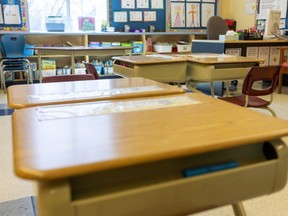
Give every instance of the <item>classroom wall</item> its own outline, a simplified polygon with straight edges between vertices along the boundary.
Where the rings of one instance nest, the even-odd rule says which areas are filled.
[[[233,19],[237,21],[237,29],[244,29],[252,27],[255,25],[255,15],[247,15],[246,12],[246,0],[220,0],[220,16],[226,19]],[[255,0],[255,4],[256,2],[256,0]]]

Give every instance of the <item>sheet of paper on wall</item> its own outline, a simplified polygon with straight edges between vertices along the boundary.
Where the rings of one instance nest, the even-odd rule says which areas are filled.
[[[269,61],[270,47],[259,47],[258,56],[259,59],[263,59],[264,61],[263,66],[269,65]]]
[[[154,9],[164,9],[164,0],[151,0],[151,8]]]
[[[260,48],[256,47],[247,47],[246,50],[246,57],[252,57],[257,58],[258,56],[258,49]]]
[[[142,15],[142,11],[130,11],[130,21],[143,21]]]
[[[229,48],[225,50],[225,54],[228,55],[241,56],[241,48]]]
[[[121,7],[127,9],[134,9],[135,7],[135,0],[121,0]]]
[[[207,25],[208,20],[210,17],[215,15],[215,5],[213,4],[209,4],[205,3],[205,5],[203,2],[202,7],[201,12],[202,10],[201,17],[201,25],[202,27],[206,27]]]
[[[275,66],[279,65],[280,61],[280,48],[282,48],[277,46],[277,47],[272,46],[274,47],[270,47],[269,63],[269,65],[273,65],[271,66],[275,65]]]
[[[118,12],[114,12],[114,22],[127,22],[128,21],[127,18],[127,12],[123,12],[119,11]]]
[[[149,0],[137,0],[136,3],[137,6],[135,7],[140,8],[149,8]]]
[[[21,24],[20,11],[19,5],[3,5],[4,17],[4,24]]]
[[[0,24],[3,24],[3,16],[2,9],[2,5],[0,3]]]
[[[145,11],[144,14],[144,21],[148,22],[152,22],[156,21],[156,11]]]

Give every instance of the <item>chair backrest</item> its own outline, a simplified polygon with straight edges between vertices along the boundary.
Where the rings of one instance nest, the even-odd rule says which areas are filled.
[[[84,62],[82,63],[85,65],[86,71],[87,74],[91,74],[93,75],[95,79],[100,79],[99,75],[94,65],[90,63]]]
[[[42,83],[59,82],[65,82],[74,81],[89,80],[93,80],[95,79],[93,75],[89,74],[75,74],[71,75],[61,75],[51,76],[43,77],[42,79]]]
[[[219,35],[225,35],[226,33],[229,29],[227,24],[223,18],[219,16],[213,16],[209,18],[207,24],[207,39],[210,40],[217,40],[219,39]]]
[[[246,95],[253,96],[262,96],[271,94],[276,90],[280,67],[278,66],[253,66],[255,67],[251,67],[250,71],[249,71],[244,80],[242,88],[242,93]],[[258,81],[265,81],[270,82],[270,86],[268,88],[262,89],[257,89],[253,88],[253,83]]]
[[[25,36],[21,34],[6,34],[1,37],[1,49],[3,57],[8,58],[22,58],[24,57],[25,41]]]

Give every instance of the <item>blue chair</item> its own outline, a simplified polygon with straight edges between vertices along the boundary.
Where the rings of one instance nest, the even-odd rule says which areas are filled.
[[[31,75],[30,64],[29,60],[24,56],[25,42],[25,36],[21,34],[6,34],[1,37],[0,45],[1,43],[2,60],[0,65],[1,75],[1,87],[6,93],[6,87],[5,74],[10,73],[20,72],[24,72],[26,75],[27,84],[30,84],[30,78],[32,83],[32,79],[33,80]]]

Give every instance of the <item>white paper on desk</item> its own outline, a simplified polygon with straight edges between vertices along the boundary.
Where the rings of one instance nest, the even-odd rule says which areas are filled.
[[[20,11],[19,5],[3,5],[4,15],[4,23],[7,24],[21,24]]]

